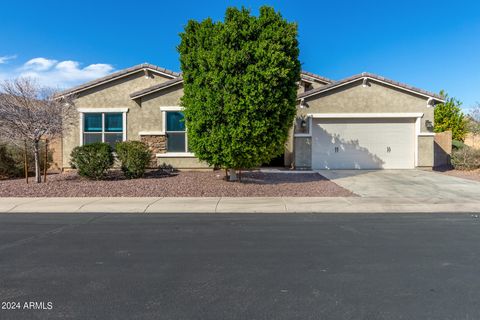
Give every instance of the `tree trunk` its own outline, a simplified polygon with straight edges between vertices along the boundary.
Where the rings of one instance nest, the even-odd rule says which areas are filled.
[[[229,170],[229,181],[235,181],[239,180],[237,178],[236,170],[231,168],[227,169]]]
[[[40,141],[36,140],[34,142],[34,152],[35,170],[35,180],[37,183],[41,183],[41,176],[40,157],[39,142]]]
[[[24,146],[24,169],[26,182],[27,184],[29,183],[28,170],[28,153],[27,146],[27,142],[25,139]]]
[[[48,182],[47,181],[47,177],[48,163],[48,139],[45,139],[45,148],[44,165],[44,183]]]

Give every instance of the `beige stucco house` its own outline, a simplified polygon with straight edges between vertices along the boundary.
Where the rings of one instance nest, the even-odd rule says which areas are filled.
[[[307,72],[302,72],[298,90],[297,117],[290,133],[290,137],[280,164],[300,169],[400,169],[420,167],[431,168],[434,163],[433,111],[435,104],[444,101],[438,95],[375,75],[366,73],[335,81]],[[148,144],[154,153],[158,165],[169,164],[178,169],[197,169],[208,168],[207,164],[200,162],[188,149],[188,131],[184,124],[180,99],[183,93],[183,81],[181,74],[149,64],[141,64],[84,84],[66,91],[61,94],[75,94],[78,113],[78,125],[64,136],[62,143],[62,158],[63,168],[69,168],[70,153],[75,146],[97,141],[112,143],[124,140],[141,140]]]

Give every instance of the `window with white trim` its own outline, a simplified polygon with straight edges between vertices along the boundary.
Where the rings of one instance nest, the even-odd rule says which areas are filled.
[[[166,134],[167,138],[167,152],[188,152],[188,145],[184,114],[180,111],[165,111]]]
[[[96,113],[92,112],[93,113],[83,113],[83,145],[98,142],[104,142],[109,144],[114,148],[116,143],[123,141],[125,136],[124,119],[124,114],[117,112],[100,112]]]

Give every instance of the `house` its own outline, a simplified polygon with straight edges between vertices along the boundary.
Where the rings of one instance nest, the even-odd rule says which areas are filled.
[[[292,128],[282,161],[284,166],[302,169],[404,169],[420,167],[431,168],[434,163],[434,148],[433,115],[434,105],[444,101],[438,95],[372,74],[363,73],[339,81],[335,81],[303,71],[299,83],[296,120]],[[146,63],[122,70],[63,92],[62,94],[75,94],[78,111],[78,125],[64,136],[62,146],[63,168],[69,168],[70,153],[75,146],[98,141],[110,143],[125,140],[140,140],[149,145],[156,157],[158,164],[168,164],[179,169],[197,169],[208,168],[207,164],[200,161],[188,149],[188,132],[184,124],[180,99],[183,93],[183,79],[179,73]]]

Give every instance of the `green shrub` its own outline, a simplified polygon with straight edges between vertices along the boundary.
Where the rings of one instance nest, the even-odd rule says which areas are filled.
[[[18,168],[17,164],[11,154],[9,148],[8,149],[6,145],[0,145],[0,178],[8,178],[18,176],[22,173],[18,169]]]
[[[114,159],[111,146],[106,143],[97,142],[97,143],[88,144],[83,146],[79,146],[74,149],[71,154],[71,159],[70,163],[72,167],[78,169],[79,175],[91,179],[99,180],[104,179],[109,168],[113,167]]]
[[[463,146],[465,147],[453,151],[452,154],[451,163],[455,169],[464,170],[471,170],[480,168],[480,150],[476,149],[467,146]]]
[[[0,177],[7,178],[20,177],[24,177],[24,163],[25,151],[23,147],[15,146],[17,145],[4,143],[0,145]],[[27,150],[28,171],[31,176],[35,171],[35,164],[34,159],[33,150],[30,146]],[[44,142],[40,142],[40,166],[42,174],[45,166],[45,147]],[[53,154],[51,150],[49,150],[47,160],[47,169],[50,168],[53,161]]]
[[[465,145],[462,141],[456,140],[452,140],[452,148],[455,149],[460,149],[464,147]]]
[[[130,179],[143,177],[145,171],[151,160],[152,155],[147,145],[142,142],[138,141],[127,141],[123,142],[116,143],[116,149],[117,155],[121,163],[121,168],[126,177]]]

